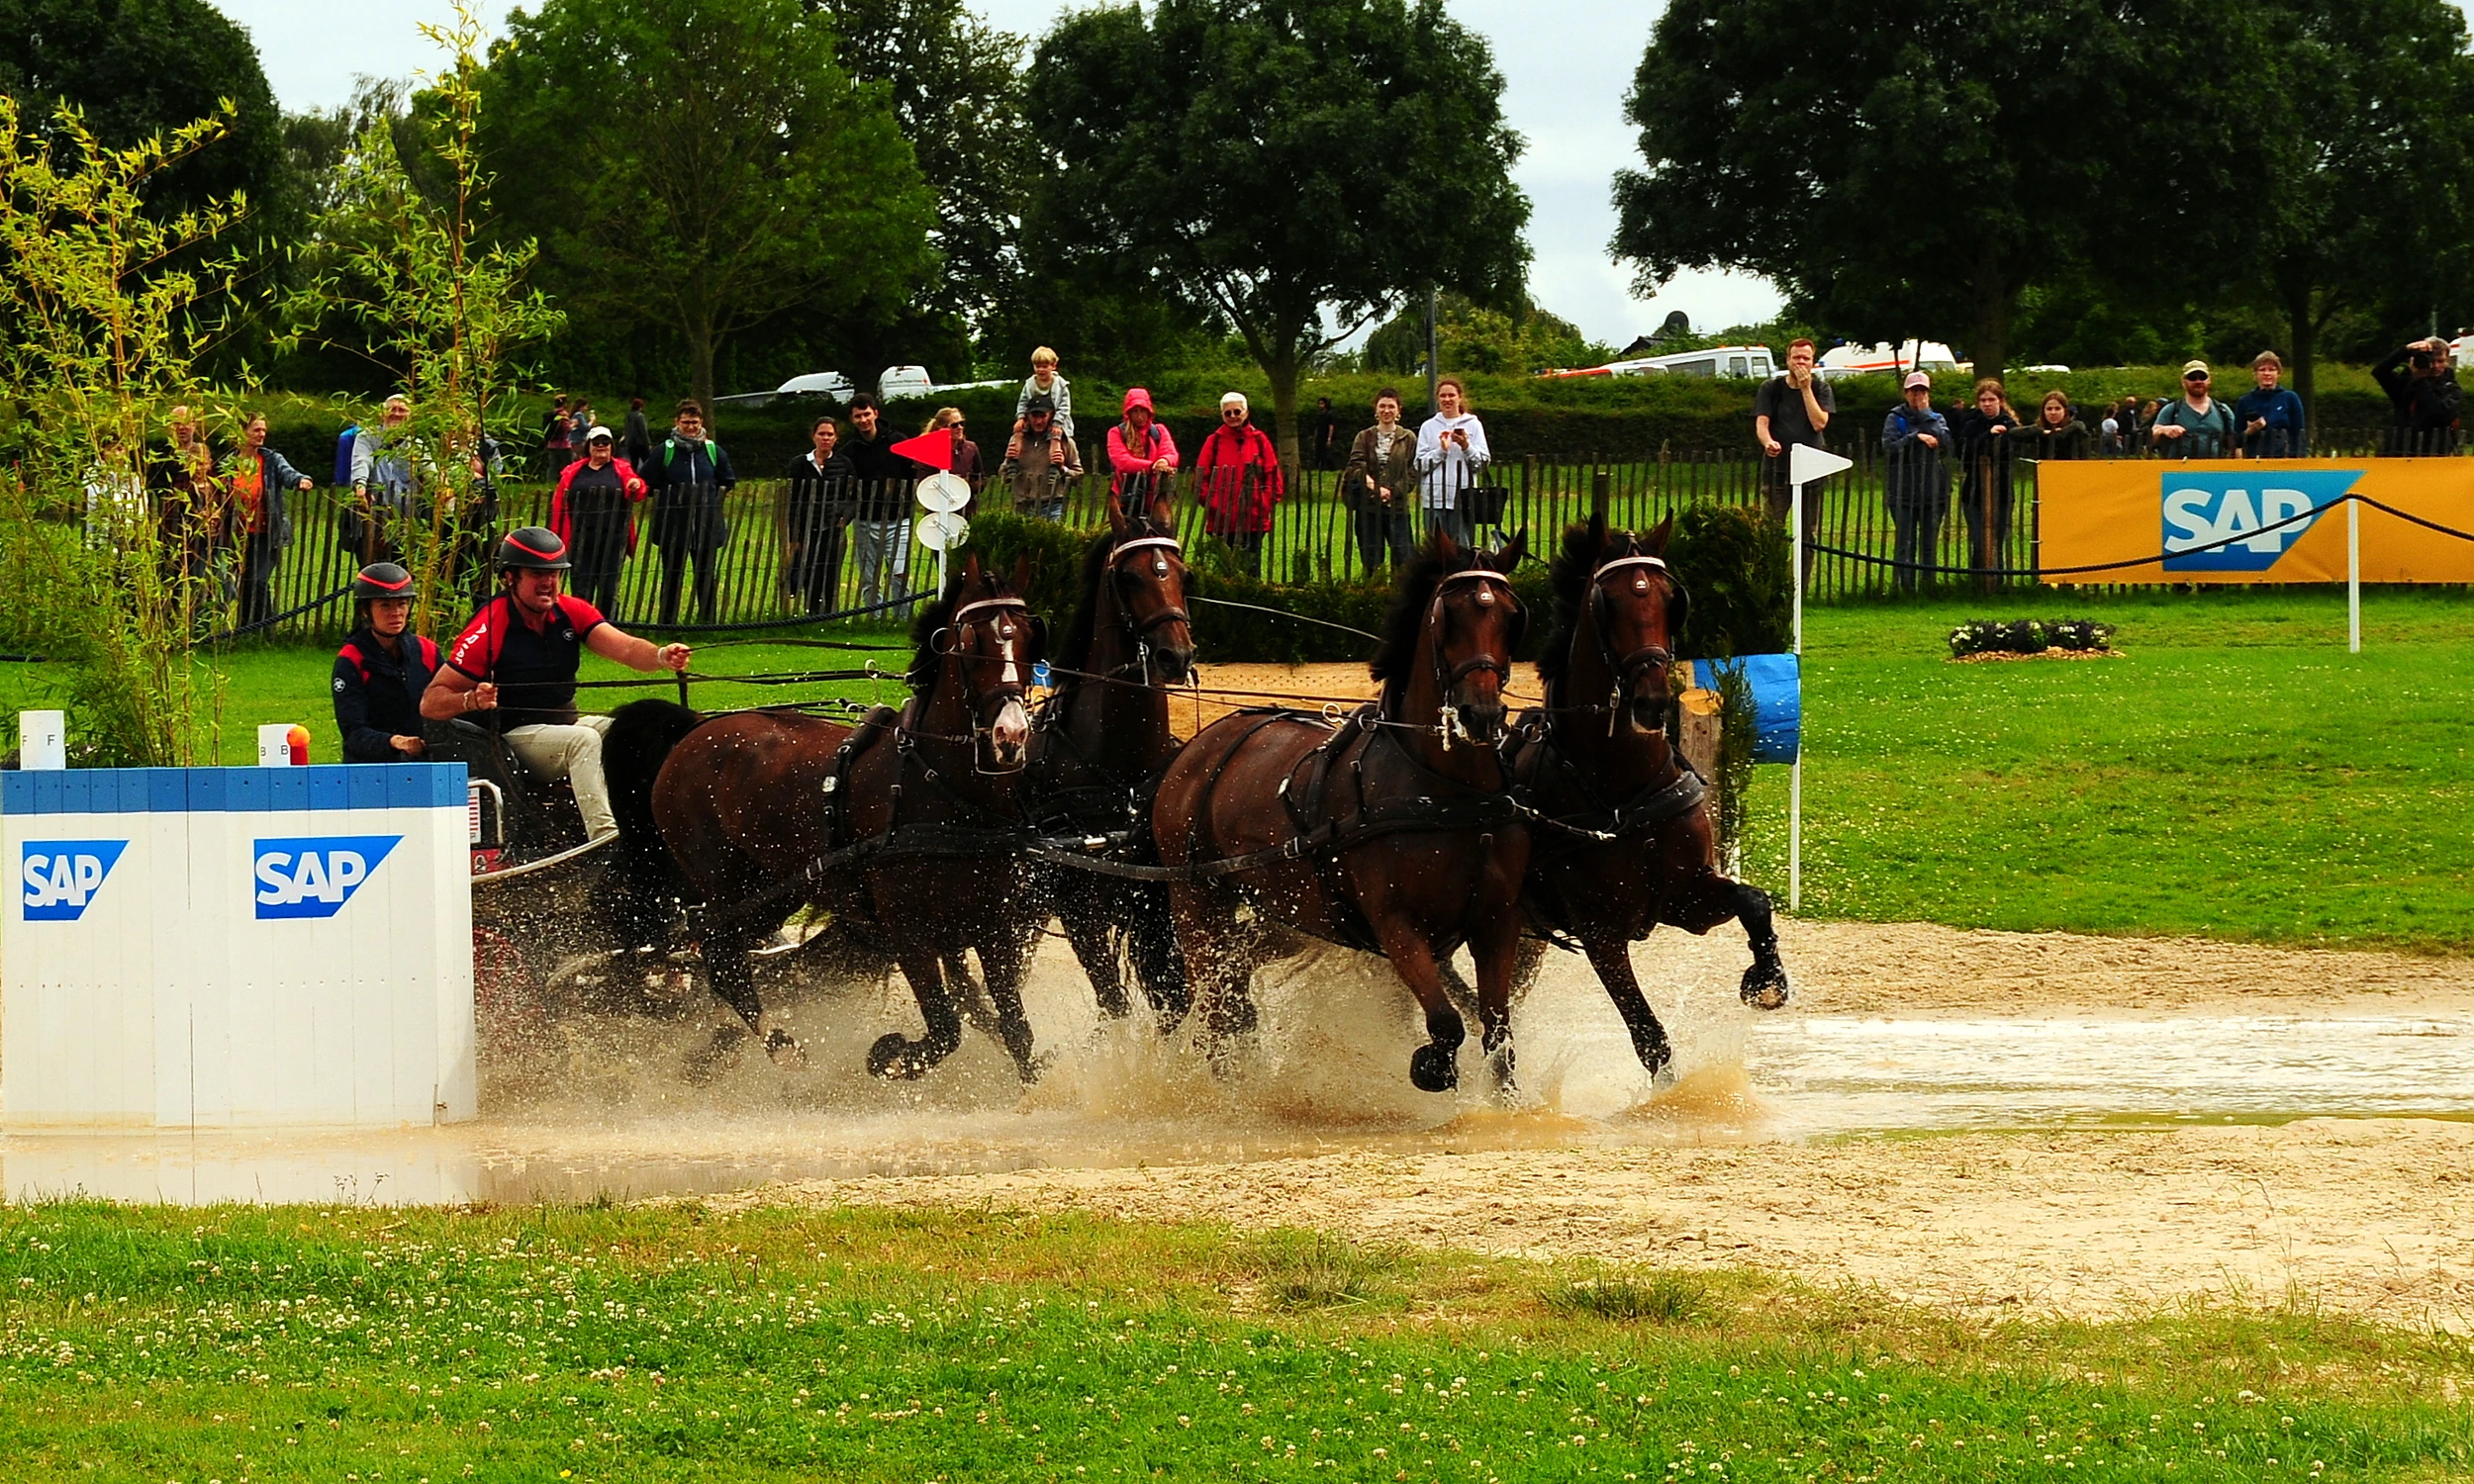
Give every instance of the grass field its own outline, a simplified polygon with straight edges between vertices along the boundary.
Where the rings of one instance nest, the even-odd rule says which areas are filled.
[[[1817,915],[2006,928],[2178,934],[2464,952],[2474,940],[2474,599],[2459,593],[2373,591],[2365,600],[2364,653],[2348,655],[2341,592],[2258,589],[2106,596],[2042,594],[1809,609],[1804,909]],[[2121,660],[1951,664],[1943,640],[1961,618],[2090,615],[2116,624]],[[1775,889],[1785,885],[1785,770],[1760,769],[1755,875]]]
[[[1805,911],[1813,915],[2010,928],[2207,936],[2463,953],[2474,939],[2474,596],[2375,590],[2365,601],[2365,653],[2345,653],[2342,595],[2314,589],[2259,589],[2115,595],[2039,593],[1813,607],[1808,616]],[[306,648],[240,647],[227,660],[222,756],[250,762],[258,721],[306,720],[320,761],[337,754],[324,688],[330,653]],[[2091,615],[2116,624],[2120,660],[1951,664],[1944,638],[1964,617]],[[858,667],[869,657],[756,640],[700,650],[699,671],[737,674]],[[1761,769],[1757,780],[1753,876],[1784,892],[1786,771]],[[746,705],[826,692],[897,698],[898,682],[777,689],[700,687],[699,706]],[[37,703],[43,678],[26,667],[0,667],[0,709]],[[904,663],[897,629],[835,631],[889,649],[880,667]],[[621,668],[588,657],[588,678],[627,678]],[[601,704],[668,689],[596,692]]]
[[[699,1207],[453,1213],[295,1208],[189,1211],[52,1205],[0,1211],[0,1447],[10,1480],[338,1481],[1312,1478],[1486,1484],[1535,1479],[1879,1480],[2443,1479],[2474,1462],[2474,1420],[2453,1400],[2474,1358],[2461,1344],[2302,1313],[2188,1309],[2111,1325],[1972,1321],[1751,1275],[1596,1271],[1343,1244],[1291,1232],[1252,1238],[1070,1217],[872,1212],[711,1214]]]

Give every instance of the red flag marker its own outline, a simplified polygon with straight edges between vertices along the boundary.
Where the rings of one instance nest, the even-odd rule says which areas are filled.
[[[953,449],[953,436],[950,428],[941,428],[891,445],[891,452],[940,471],[951,472]]]

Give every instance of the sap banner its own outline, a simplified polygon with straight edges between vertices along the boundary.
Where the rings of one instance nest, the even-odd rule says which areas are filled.
[[[37,771],[0,774],[0,855],[11,873],[10,901],[0,909],[0,1124],[11,1130],[428,1124],[474,1117],[476,1099],[466,788],[462,765]]]
[[[2329,583],[2347,578],[2346,517],[2342,497],[2352,492],[2458,529],[2474,529],[2474,458],[2276,461],[2046,461],[2038,466],[2041,568],[2047,583]],[[2367,583],[2474,583],[2474,544],[2429,531],[2365,506],[2360,510],[2361,579]],[[2060,569],[2159,555],[2163,559],[2109,571],[2073,574]],[[2303,517],[2272,531],[2261,528],[2295,515]]]

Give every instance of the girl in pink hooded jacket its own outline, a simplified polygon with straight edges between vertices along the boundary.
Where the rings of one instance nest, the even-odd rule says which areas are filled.
[[[1179,452],[1167,428],[1156,421],[1151,399],[1145,388],[1129,388],[1123,402],[1123,421],[1110,427],[1105,441],[1112,476],[1111,493],[1122,496],[1130,483],[1147,475],[1173,473],[1179,466]]]

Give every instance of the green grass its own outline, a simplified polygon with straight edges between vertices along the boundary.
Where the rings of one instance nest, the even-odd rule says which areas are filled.
[[[2474,945],[2474,598],[2461,593],[2373,590],[2364,599],[2364,653],[2348,655],[2340,591],[2262,589],[2116,595],[2051,593],[1808,609],[1804,911],[1822,916],[2017,929],[2189,935],[2458,953]],[[1944,640],[1954,622],[1976,616],[2093,616],[2115,624],[2122,660],[1951,664]],[[1775,889],[1785,882],[1786,770],[1758,769],[1753,873]]]
[[[277,721],[305,723],[312,733],[312,762],[340,762],[340,745],[328,687],[334,646],[261,642],[237,644],[220,657],[221,704],[214,728],[220,761],[235,766],[254,764],[256,726]],[[865,668],[871,660],[892,678],[880,683],[861,681],[780,687],[720,684],[694,686],[691,702],[703,710],[754,706],[831,695],[899,701],[904,694],[899,675],[911,656],[905,631],[890,625],[831,625],[815,631],[818,637],[884,648],[881,654],[796,647],[764,634],[719,645],[697,641],[696,672],[726,676]],[[643,696],[677,697],[677,691],[666,675],[657,680],[587,653],[579,677],[587,681],[637,680],[641,686],[580,693],[586,709],[607,709]],[[50,666],[0,665],[0,716],[31,706],[60,706],[59,672]]]
[[[1354,1254],[1328,1237],[1310,1266],[1353,1272],[1354,1292],[1311,1303],[1273,1296],[1306,1239],[999,1213],[761,1212],[722,1218],[696,1207],[442,1213],[311,1208],[178,1210],[53,1205],[0,1212],[0,1451],[10,1480],[414,1481],[1213,1478],[1251,1480],[2158,1480],[2441,1478],[2474,1464],[2474,1421],[2453,1398],[2471,1359],[2463,1343],[2285,1309],[2185,1308],[2115,1324],[1979,1322],[1744,1272],[1617,1274],[1405,1250]],[[1686,1303],[1574,1301],[1575,1281],[1603,1293],[1685,1293]]]

